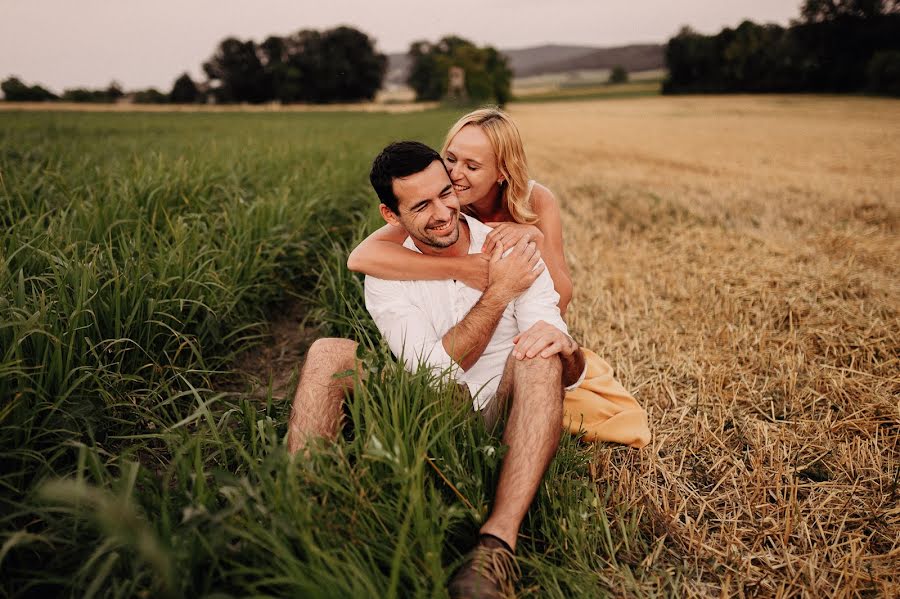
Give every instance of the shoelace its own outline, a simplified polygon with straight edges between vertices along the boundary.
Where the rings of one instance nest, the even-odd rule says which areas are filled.
[[[479,573],[500,586],[506,592],[512,590],[514,583],[521,575],[518,565],[513,555],[501,547],[492,548],[483,546],[479,546],[473,557],[474,565]]]

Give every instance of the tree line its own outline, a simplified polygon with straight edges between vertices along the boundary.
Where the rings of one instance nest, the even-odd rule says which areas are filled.
[[[212,56],[202,65],[207,81],[195,82],[187,72],[177,78],[168,93],[152,88],[125,93],[118,84],[112,83],[105,89],[95,90],[80,88],[68,89],[58,96],[40,85],[28,85],[15,76],[0,83],[6,101],[62,101],[111,103],[126,97],[136,103],[224,103],[307,102],[312,103],[353,102],[373,99],[382,84],[387,65],[387,56],[376,51],[374,40],[355,28],[343,26],[323,31],[301,30],[289,36],[270,36],[261,43],[229,37],[220,42]]]
[[[304,29],[287,36],[269,36],[262,43],[230,37],[221,41],[213,54],[202,66],[206,81],[196,82],[186,72],[177,78],[168,92],[152,88],[126,93],[114,82],[104,89],[73,88],[58,95],[40,85],[28,85],[16,77],[7,78],[0,86],[7,101],[54,101],[112,103],[123,99],[136,103],[156,104],[231,103],[322,103],[372,100],[382,85],[387,66],[387,56],[376,51],[374,39],[349,26],[320,31]],[[435,43],[416,41],[409,48],[412,66],[408,81],[420,101],[445,99],[447,92],[450,67],[461,67],[465,73],[465,102],[493,101],[503,105],[510,97],[512,73],[505,57],[492,46],[478,47],[468,40],[455,36],[447,36]]]
[[[663,86],[663,93],[711,93],[806,92],[833,93],[866,92],[900,96],[900,0],[805,0],[801,8],[801,18],[784,27],[772,24],[760,25],[746,20],[735,29],[726,28],[716,35],[706,36],[686,28],[668,42],[666,52],[668,76]]]

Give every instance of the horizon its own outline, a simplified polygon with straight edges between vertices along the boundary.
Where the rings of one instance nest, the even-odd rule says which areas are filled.
[[[589,0],[570,0],[563,9],[531,0],[515,2],[503,0],[485,8],[472,0],[462,0],[450,10],[425,15],[418,4],[408,0],[395,1],[390,9],[372,7],[357,0],[336,0],[325,7],[287,0],[252,3],[242,0],[221,6],[213,0],[199,0],[186,7],[169,0],[124,6],[97,0],[85,0],[75,5],[47,0],[25,4],[8,0],[0,0],[5,17],[0,22],[0,79],[16,76],[29,85],[41,85],[57,93],[74,88],[102,89],[116,81],[126,92],[149,88],[168,90],[180,73],[187,72],[196,82],[205,80],[201,64],[214,53],[219,42],[230,36],[260,42],[270,35],[285,36],[302,29],[328,29],[342,25],[357,28],[374,40],[377,51],[388,55],[405,54],[411,42],[422,39],[436,41],[446,35],[458,35],[481,46],[490,45],[504,51],[549,46],[583,46],[589,48],[606,48],[646,44],[664,44],[685,25],[703,33],[715,33],[726,27],[735,27],[744,20],[785,25],[799,15],[800,0],[742,0],[723,6],[710,0],[688,0],[675,8],[660,0],[648,0],[623,7],[597,6]],[[295,26],[283,27],[285,22],[296,22]],[[394,16],[402,13],[402,23]]]

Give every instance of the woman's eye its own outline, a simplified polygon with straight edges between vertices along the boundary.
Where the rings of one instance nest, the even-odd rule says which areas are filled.
[[[470,165],[468,166],[468,170],[473,171],[479,170],[478,169],[478,168],[474,166]]]

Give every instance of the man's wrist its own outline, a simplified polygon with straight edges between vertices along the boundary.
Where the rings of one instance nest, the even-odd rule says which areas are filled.
[[[483,303],[489,306],[500,308],[504,308],[516,297],[502,286],[496,283],[489,283],[481,299]]]

